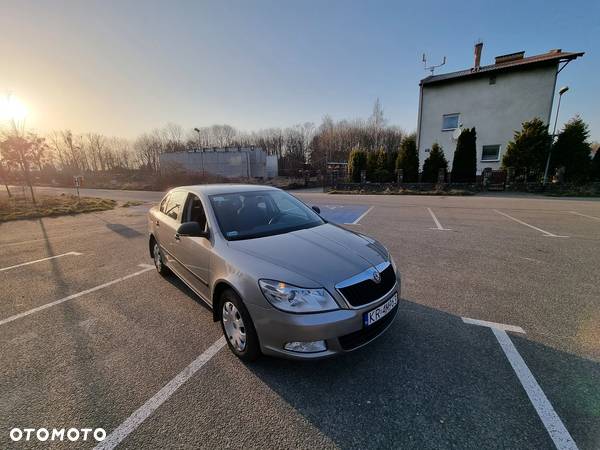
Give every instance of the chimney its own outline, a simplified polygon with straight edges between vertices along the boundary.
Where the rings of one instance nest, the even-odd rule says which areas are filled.
[[[481,57],[483,45],[483,42],[477,42],[479,43],[475,44],[474,51],[474,70],[479,70],[480,66]]]
[[[519,51],[521,52],[517,52],[509,54],[502,55],[495,57],[495,64],[499,64],[506,63],[522,59],[524,58],[525,51]]]

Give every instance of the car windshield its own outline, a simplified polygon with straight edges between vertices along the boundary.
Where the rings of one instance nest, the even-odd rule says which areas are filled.
[[[311,209],[292,196],[282,191],[271,190],[244,192],[215,195],[209,197],[220,228],[226,240],[235,240],[248,239],[273,235],[318,226],[324,223],[323,219]]]

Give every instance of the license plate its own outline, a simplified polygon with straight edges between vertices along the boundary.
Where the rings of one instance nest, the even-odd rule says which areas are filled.
[[[369,326],[378,321],[384,317],[392,311],[394,307],[398,304],[398,297],[397,292],[389,299],[384,303],[376,308],[370,311],[363,314],[363,322],[365,326]]]

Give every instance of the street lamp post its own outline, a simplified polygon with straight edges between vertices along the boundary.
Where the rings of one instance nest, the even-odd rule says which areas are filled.
[[[200,129],[196,127],[195,129],[194,127],[194,131],[198,134],[198,149],[202,148],[200,147],[201,139],[201,133]]]
[[[569,90],[569,86],[563,86],[559,91],[559,98],[558,102],[556,115],[555,120],[552,136],[552,140],[548,154],[544,175],[543,181],[543,185],[547,185],[548,174],[551,157],[552,146],[556,135],[556,130],[557,124],[560,108],[562,96],[565,93]]]
[[[205,175],[204,164],[204,153],[201,148],[201,133],[200,129],[196,127],[195,129],[194,127],[194,131],[196,131],[198,135],[198,150],[202,151],[201,152],[201,155],[200,155],[202,163],[202,172],[203,176]]]

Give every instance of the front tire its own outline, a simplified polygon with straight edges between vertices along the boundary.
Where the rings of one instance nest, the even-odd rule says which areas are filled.
[[[155,239],[153,239],[152,256],[153,256],[154,264],[156,268],[158,273],[162,276],[167,276],[171,274],[171,272],[164,262],[164,258],[162,252],[158,243]]]
[[[257,334],[250,316],[239,296],[232,289],[228,289],[223,292],[219,304],[221,326],[229,348],[235,355],[243,361],[248,362],[256,360],[261,355],[259,342]]]

